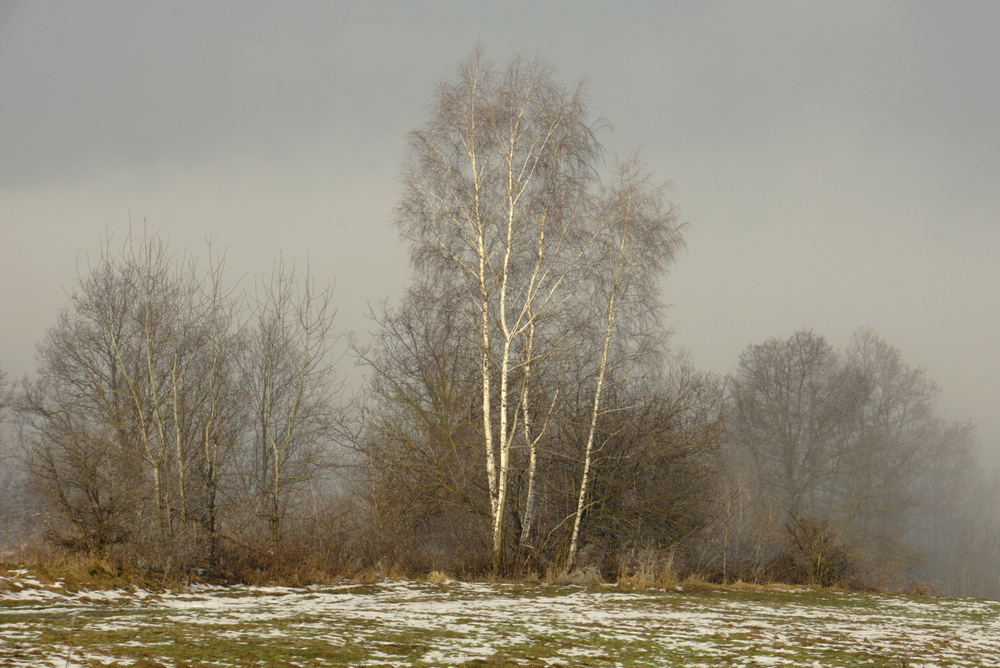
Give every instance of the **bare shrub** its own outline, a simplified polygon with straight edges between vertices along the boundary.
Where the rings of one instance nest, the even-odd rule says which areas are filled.
[[[679,577],[675,564],[675,555],[674,551],[663,552],[650,549],[646,549],[639,552],[637,556],[630,562],[623,563],[619,570],[617,584],[621,587],[633,589],[664,588],[674,587],[679,583]]]
[[[799,515],[794,517],[786,524],[785,529],[788,538],[787,551],[791,574],[795,580],[803,580],[810,585],[829,586],[846,583],[853,571],[854,562],[847,548],[841,543],[833,526],[828,520]]]
[[[576,568],[568,572],[559,568],[551,567],[544,578],[544,582],[551,584],[589,586],[600,584],[605,582],[599,569],[593,565],[589,565]]]

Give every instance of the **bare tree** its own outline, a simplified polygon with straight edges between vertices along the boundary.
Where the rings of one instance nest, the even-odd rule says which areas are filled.
[[[332,286],[317,290],[308,271],[299,277],[294,267],[287,268],[279,260],[268,280],[259,283],[251,305],[253,327],[248,337],[243,363],[254,427],[254,472],[261,512],[267,523],[272,557],[280,557],[283,523],[301,490],[309,488],[325,465],[335,437],[336,413],[335,401],[340,389],[333,367],[332,346],[340,335],[334,329],[335,310],[332,304]]]
[[[489,492],[481,450],[478,388],[480,384],[475,338],[466,337],[466,319],[455,309],[443,307],[439,297],[412,289],[399,307],[385,307],[373,317],[376,326],[370,346],[353,345],[368,369],[366,409],[366,434],[360,444],[363,466],[359,467],[366,487],[371,522],[394,538],[385,548],[396,562],[418,564],[417,555],[433,553],[435,568],[448,567],[460,551],[471,561],[491,551],[483,538],[491,528]]]
[[[823,338],[809,330],[800,330],[785,340],[771,339],[762,344],[749,346],[741,355],[738,369],[732,381],[728,429],[735,443],[749,453],[767,484],[780,493],[780,503],[791,518],[812,509],[813,504],[825,504],[824,494],[833,474],[833,464],[852,433],[853,421],[866,396],[864,381],[855,374],[843,369],[833,349]]]
[[[224,282],[225,255],[212,255],[211,244],[209,250],[209,266],[204,273],[195,272],[195,265],[191,266],[194,281],[189,296],[189,321],[195,334],[188,345],[193,349],[183,403],[175,392],[175,411],[181,406],[185,407],[190,423],[187,430],[192,452],[192,488],[197,496],[192,505],[193,518],[201,525],[209,540],[209,564],[217,564],[223,506],[228,504],[226,478],[235,475],[241,447],[249,431],[249,412],[247,408],[245,385],[240,374],[240,355],[246,336],[241,327],[238,301]],[[182,422],[175,412],[175,423]]]
[[[11,404],[13,395],[13,390],[7,377],[7,373],[0,367],[0,419],[6,419],[8,410]]]
[[[41,493],[73,528],[67,541],[98,551],[124,541],[146,546],[150,558],[169,561],[197,549],[194,540],[205,531],[215,545],[221,450],[235,448],[238,436],[233,407],[246,403],[235,396],[234,304],[223,285],[221,257],[203,275],[192,260],[172,254],[161,238],[130,235],[118,252],[107,241],[96,264],[80,277],[69,304],[39,347],[38,379],[26,386],[19,402],[30,468]]]
[[[896,349],[867,329],[858,330],[844,355],[839,355],[820,337],[810,331],[799,331],[787,340],[774,339],[746,348],[731,384],[727,428],[738,458],[753,462],[757,496],[773,495],[772,503],[785,519],[784,542],[805,559],[809,577],[821,581],[836,577],[831,559],[856,570],[853,576],[879,586],[918,577],[922,552],[928,566],[923,573],[943,573],[941,563],[964,566],[962,559],[953,562],[955,546],[970,543],[950,532],[963,523],[971,506],[963,505],[963,490],[975,488],[976,472],[974,429],[969,423],[950,423],[936,415],[936,400],[940,390],[922,369],[910,367]],[[951,536],[942,550],[942,536]]]
[[[214,546],[219,454],[218,422],[222,397],[233,392],[231,379],[236,370],[235,359],[227,349],[233,342],[236,308],[229,289],[223,286],[224,257],[211,257],[208,270],[202,273],[193,259],[171,253],[165,241],[155,237],[129,238],[119,258],[106,250],[100,262],[111,271],[111,286],[117,286],[126,307],[123,332],[116,331],[113,311],[103,312],[104,331],[121,377],[118,389],[138,427],[140,451],[151,475],[157,523],[163,538],[190,534],[207,511],[207,528]],[[193,489],[195,473],[207,472],[204,489]]]
[[[489,491],[494,568],[499,570],[504,552],[512,448],[523,415],[525,392],[515,392],[512,381],[531,361],[513,357],[519,348],[533,357],[537,340],[526,347],[518,343],[532,332],[532,323],[558,301],[580,248],[570,224],[591,176],[591,165],[598,148],[588,123],[581,87],[570,91],[556,81],[551,66],[540,60],[514,59],[504,71],[495,71],[477,49],[459,68],[456,82],[441,82],[427,124],[409,135],[409,155],[404,167],[404,196],[398,208],[398,226],[409,244],[416,269],[439,285],[439,290],[464,295],[456,306],[476,333],[481,385],[481,432]]]
[[[722,443],[722,396],[719,378],[697,372],[683,359],[671,359],[668,374],[654,372],[609,385],[602,399],[602,413],[594,440],[602,445],[596,453],[587,492],[586,520],[576,537],[584,536],[591,553],[603,555],[602,570],[637,567],[635,560],[641,553],[680,551],[698,535],[710,516],[709,500],[714,488],[716,453]],[[572,504],[579,510],[579,487]]]
[[[10,414],[10,409],[13,403],[14,393],[13,387],[11,383],[8,379],[6,371],[0,366],[0,453],[0,457],[6,457],[6,453],[7,435],[4,430],[8,422]]]
[[[25,528],[23,520],[24,492],[22,476],[15,460],[10,420],[14,396],[14,388],[4,369],[0,368],[0,524],[3,528],[0,538],[0,549],[10,544],[13,538]]]
[[[653,183],[650,175],[634,157],[618,166],[618,182],[604,193],[600,206],[600,232],[596,247],[598,256],[590,266],[593,289],[593,305],[599,310],[594,320],[600,326],[599,354],[583,457],[583,467],[566,564],[567,570],[573,566],[579,544],[580,529],[584,514],[591,476],[598,422],[602,412],[602,396],[609,376],[617,382],[625,382],[633,371],[628,367],[648,364],[650,355],[657,348],[644,345],[643,332],[663,332],[658,326],[662,308],[659,298],[659,284],[683,243],[675,211],[665,200],[667,186]],[[613,343],[618,344],[619,354],[614,356]]]
[[[157,523],[159,512],[143,518],[147,506],[143,444],[149,433],[134,413],[122,367],[121,345],[129,335],[129,323],[135,303],[129,286],[113,266],[102,262],[89,276],[82,276],[67,308],[39,346],[39,363],[36,380],[24,388],[19,404],[29,468],[36,485],[56,513],[70,525],[69,536],[57,530],[60,539],[88,550],[102,551],[129,538],[131,528]],[[139,366],[133,358],[131,373]]]
[[[856,331],[846,357],[846,364],[865,381],[866,397],[852,425],[854,432],[838,463],[840,507],[845,527],[862,532],[873,530],[877,524],[891,525],[894,531],[905,532],[909,514],[915,510],[913,486],[924,470],[933,465],[938,455],[934,435],[941,425],[933,412],[940,388],[926,376],[923,369],[913,369],[903,361],[900,352],[875,335],[869,328]]]

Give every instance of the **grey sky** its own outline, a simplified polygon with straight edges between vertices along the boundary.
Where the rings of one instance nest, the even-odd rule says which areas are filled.
[[[409,271],[389,219],[399,191],[396,175],[405,132],[420,122],[436,81],[450,76],[478,38],[490,58],[502,62],[519,50],[551,59],[567,81],[587,76],[593,113],[608,118],[617,130],[607,144],[620,153],[639,147],[658,175],[675,183],[673,198],[690,224],[689,248],[665,286],[677,346],[688,348],[699,366],[726,373],[745,346],[807,325],[842,346],[856,327],[870,326],[945,387],[942,404],[947,417],[976,420],[984,445],[1000,450],[1000,2],[659,2],[101,3],[0,2],[0,365],[19,375],[33,367],[33,347],[66,302],[65,291],[107,231],[121,239],[131,220],[198,254],[207,235],[227,247],[232,277],[267,271],[277,254],[309,262],[320,279],[336,279],[343,325],[362,328],[365,304],[398,294]]]

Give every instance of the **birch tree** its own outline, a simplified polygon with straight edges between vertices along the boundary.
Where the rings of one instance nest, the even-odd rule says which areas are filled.
[[[95,264],[79,278],[68,305],[40,345],[36,379],[25,386],[18,403],[30,469],[41,492],[69,527],[68,542],[98,551],[128,541],[167,561],[197,551],[196,541],[203,527],[214,545],[218,521],[217,504],[220,475],[220,449],[234,449],[239,436],[232,408],[245,402],[235,397],[234,302],[223,284],[221,260],[203,274],[189,257],[173,254],[159,237],[128,236],[120,249],[113,249],[108,240]]]
[[[655,184],[636,157],[618,165],[617,182],[606,189],[600,201],[599,236],[595,248],[598,254],[588,266],[593,292],[591,307],[596,311],[593,320],[599,331],[596,372],[582,461],[582,471],[565,569],[572,569],[576,557],[594,463],[598,422],[602,415],[602,400],[607,382],[625,382],[634,368],[648,361],[649,348],[644,347],[643,331],[660,332],[657,326],[662,307],[659,298],[659,284],[683,243],[675,212],[666,200],[666,185]]]
[[[438,285],[438,291],[463,295],[457,307],[475,335],[478,352],[481,438],[489,497],[494,570],[500,569],[504,551],[512,448],[524,417],[526,393],[513,388],[515,375],[530,380],[529,361],[514,354],[538,317],[563,298],[571,268],[582,255],[573,219],[591,177],[592,162],[598,150],[593,130],[587,123],[582,88],[568,89],[557,82],[550,64],[517,58],[501,71],[495,70],[476,50],[460,67],[455,82],[440,82],[426,125],[408,135],[409,154],[403,169],[404,192],[396,222],[409,245],[416,270]]]

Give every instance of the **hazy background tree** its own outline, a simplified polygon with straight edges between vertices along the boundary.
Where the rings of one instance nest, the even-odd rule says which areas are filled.
[[[14,431],[12,420],[12,410],[15,393],[13,383],[4,369],[0,367],[0,551],[12,548],[22,540],[28,529],[26,513],[27,511],[23,476],[16,457]]]
[[[13,388],[5,370],[0,366],[0,420],[6,421],[8,417],[8,412],[11,405],[13,394]]]
[[[224,256],[211,254],[204,269],[186,254],[174,254],[160,237],[130,235],[119,250],[107,243],[97,262],[80,278],[67,307],[39,347],[37,373],[20,394],[18,405],[25,456],[35,489],[46,508],[46,528],[57,543],[166,570],[197,564],[218,567],[222,553],[277,557],[288,516],[315,515],[321,490],[316,473],[330,453],[337,387],[330,350],[333,312],[329,290],[315,291],[308,279],[277,266],[272,280],[253,295],[239,295],[223,283]]]
[[[864,401],[866,389],[861,379],[842,367],[833,349],[823,338],[808,330],[800,330],[784,341],[773,338],[762,344],[750,346],[742,353],[730,387],[731,409],[727,425],[734,443],[748,453],[766,484],[778,494],[777,503],[789,517],[812,513],[817,505],[825,505],[828,486],[835,473],[836,457],[846,444],[854,417]]]
[[[269,280],[261,281],[250,304],[250,322],[245,337],[245,354],[242,361],[253,434],[252,477],[255,482],[256,506],[267,527],[270,553],[274,559],[281,559],[284,526],[289,514],[314,511],[313,499],[324,469],[329,470],[336,436],[337,410],[335,403],[340,392],[332,357],[332,346],[340,335],[334,328],[335,309],[332,303],[332,286],[317,289],[306,270],[302,275],[278,261]]]
[[[965,506],[952,498],[974,477],[975,445],[969,424],[946,422],[936,415],[938,388],[921,369],[908,366],[897,351],[869,329],[857,330],[845,354],[838,354],[823,338],[808,330],[747,347],[731,380],[726,421],[731,459],[728,488],[719,492],[726,501],[723,526],[727,546],[722,563],[747,561],[762,569],[768,561],[778,574],[796,568],[815,581],[855,577],[877,587],[917,580],[932,563],[925,534],[929,526],[942,526],[960,518]],[[741,516],[730,546],[734,501]]]

